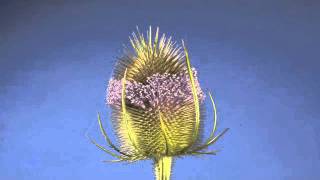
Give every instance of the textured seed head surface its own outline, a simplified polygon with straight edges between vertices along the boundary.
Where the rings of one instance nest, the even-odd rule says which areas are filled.
[[[112,109],[112,118],[120,144],[122,151],[129,153],[139,153],[144,156],[155,157],[165,155],[179,155],[186,149],[194,145],[193,137],[195,125],[195,108],[190,79],[184,57],[183,52],[181,47],[172,42],[171,38],[167,38],[163,35],[159,40],[157,31],[153,40],[150,29],[145,40],[142,34],[137,37],[134,33],[130,39],[134,53],[126,51],[123,56],[119,59],[115,67],[113,76],[109,81],[106,98],[106,102]],[[197,71],[192,67],[192,72],[195,84],[197,97],[201,104],[205,97],[200,87],[197,76]],[[126,116],[124,116],[122,109],[122,81],[125,75],[125,98]],[[198,142],[200,137],[197,137]]]

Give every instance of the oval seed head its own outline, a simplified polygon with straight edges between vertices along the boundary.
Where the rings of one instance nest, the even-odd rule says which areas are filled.
[[[113,76],[110,80],[108,85],[106,101],[112,110],[112,119],[120,142],[121,150],[129,154],[138,154],[145,157],[177,156],[182,154],[190,149],[200,141],[200,133],[199,123],[202,116],[202,103],[205,97],[200,87],[197,77],[197,71],[188,64],[185,59],[188,53],[183,48],[172,41],[171,37],[167,38],[164,34],[159,38],[159,33],[158,28],[153,38],[150,27],[146,40],[142,34],[133,33],[130,41],[134,52],[125,51],[124,55],[119,59],[115,67]]]

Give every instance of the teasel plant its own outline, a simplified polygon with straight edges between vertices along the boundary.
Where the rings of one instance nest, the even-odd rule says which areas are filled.
[[[99,113],[98,118],[100,130],[107,144],[108,148],[101,145],[88,136],[91,142],[101,150],[116,159],[104,162],[133,162],[149,159],[153,161],[155,176],[156,180],[170,180],[173,160],[185,156],[216,155],[217,151],[208,150],[208,147],[212,145],[228,131],[228,127],[216,135],[217,125],[217,112],[214,100],[210,92],[208,94],[212,105],[213,113],[213,127],[208,139],[204,140],[204,118],[205,108],[204,104],[205,96],[200,86],[197,76],[197,71],[191,65],[187,49],[183,41],[181,46],[163,34],[159,38],[159,27],[153,35],[150,27],[146,37],[138,31],[129,38],[132,48],[125,48],[124,54],[119,58],[114,68],[113,76],[109,81],[106,98],[106,103],[111,109],[111,118],[115,133],[119,143],[119,148],[112,142],[103,125]]]

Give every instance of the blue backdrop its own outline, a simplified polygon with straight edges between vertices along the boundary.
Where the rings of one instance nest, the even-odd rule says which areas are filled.
[[[103,144],[96,120],[96,112],[102,112],[105,125],[109,125],[108,131],[112,132],[109,119],[110,115],[104,101],[107,82],[112,72],[112,68],[117,56],[121,55],[122,45],[128,43],[128,37],[138,24],[141,31],[145,32],[149,25],[160,27],[160,31],[186,41],[193,65],[198,69],[202,86],[213,91],[217,103],[219,120],[219,131],[229,126],[230,130],[212,149],[222,149],[218,156],[188,157],[175,161],[173,172],[173,179],[229,180],[233,179],[242,180],[315,180],[320,178],[320,116],[318,103],[320,96],[319,68],[320,26],[320,1],[264,0],[253,1],[245,0],[205,1],[122,1],[15,1],[1,0],[0,5],[0,175],[0,180],[76,179],[80,180],[133,179],[153,179],[153,172],[150,160],[132,164],[107,164],[100,161],[111,158],[100,151],[85,138],[84,134],[87,130],[99,143]],[[210,108],[208,114],[208,122],[212,116]],[[207,133],[212,126],[208,123]]]

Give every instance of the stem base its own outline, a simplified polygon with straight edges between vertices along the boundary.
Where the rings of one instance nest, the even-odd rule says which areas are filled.
[[[156,158],[154,161],[154,168],[156,179],[157,180],[170,180],[172,166],[172,162],[173,158],[170,156],[161,156],[163,157]]]

